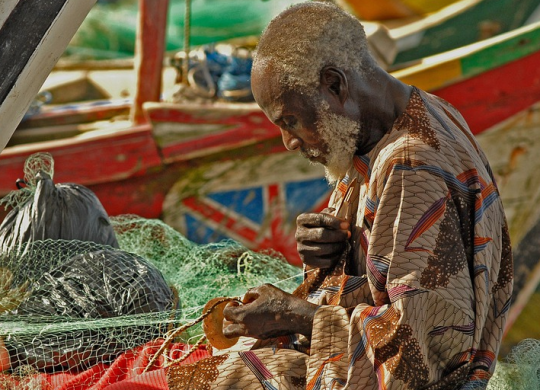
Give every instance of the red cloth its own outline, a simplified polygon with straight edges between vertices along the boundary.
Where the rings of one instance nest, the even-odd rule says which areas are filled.
[[[39,384],[42,390],[167,390],[166,370],[163,366],[165,360],[162,355],[154,364],[151,370],[143,374],[143,372],[152,357],[158,350],[164,340],[157,340],[126,352],[121,355],[111,364],[98,364],[85,371],[76,373],[39,374],[20,379],[13,376],[4,374],[0,374],[0,383],[10,385],[14,388],[22,388],[27,384]],[[189,346],[181,343],[171,344],[168,354],[169,359],[178,359],[183,356],[183,352],[189,350]],[[192,363],[210,355],[205,346],[200,346],[189,358],[185,360],[184,364]]]

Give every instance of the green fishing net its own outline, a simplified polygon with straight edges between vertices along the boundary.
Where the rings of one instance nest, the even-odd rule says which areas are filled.
[[[488,384],[487,390],[535,390],[540,389],[540,340],[530,339],[525,339],[518,344],[502,362],[498,362],[494,375]]]
[[[256,252],[247,249],[234,240],[227,240],[217,243],[202,245],[191,242],[178,232],[159,220],[148,220],[132,214],[110,218],[121,248],[150,260],[178,290],[181,305],[185,312],[203,305],[210,299],[220,296],[239,296],[244,294],[246,289],[266,283],[271,283],[290,293],[301,282],[300,269],[291,265],[276,251]]]
[[[17,256],[18,252],[2,258],[0,273],[0,304],[3,310],[0,321],[0,331],[12,356],[17,356],[18,362],[12,362],[12,367],[30,366],[51,371],[79,368],[86,369],[97,363],[109,362],[122,352],[158,338],[163,338],[166,332],[199,316],[205,303],[216,296],[240,296],[249,288],[265,283],[272,283],[291,292],[301,280],[300,271],[275,253],[256,253],[233,241],[225,241],[217,244],[199,245],[191,242],[159,220],[149,220],[135,216],[121,216],[112,220],[120,245],[119,249],[89,242],[57,240],[34,241],[23,252],[23,258]],[[160,272],[167,284],[172,287],[170,297],[164,292],[160,298],[163,302],[157,305],[150,295],[156,295],[156,285],[163,290],[163,283],[142,283],[140,274],[148,275],[150,267]],[[202,329],[196,327],[187,332],[182,340],[189,343],[202,334]],[[101,273],[114,280],[99,284],[85,279]],[[126,264],[115,273],[110,269],[122,259]],[[108,261],[96,264],[96,272],[91,270],[100,255]],[[146,266],[140,273],[130,272],[130,267]],[[94,301],[93,304],[83,303],[85,299]]]
[[[197,246],[159,220],[149,220],[135,216],[121,216],[112,220],[121,249],[75,240],[48,240],[31,242],[24,250],[2,258],[0,273],[0,303],[3,313],[0,319],[0,332],[11,355],[20,360],[11,362],[12,369],[29,366],[35,369],[46,369],[50,372],[75,369],[87,369],[98,363],[110,362],[121,353],[149,341],[165,337],[166,332],[190,321],[202,314],[202,306],[209,300],[218,296],[236,296],[244,294],[248,288],[265,283],[273,283],[286,290],[293,290],[301,279],[300,270],[273,253],[255,253],[233,241]],[[201,327],[194,327],[180,337],[180,341],[192,343],[202,335]],[[97,282],[101,275],[106,275],[105,282]],[[137,267],[143,268],[140,272],[132,271]]]
[[[0,376],[0,389],[43,389],[36,381],[40,374],[92,370],[100,365],[112,363],[119,355],[134,348],[164,339],[174,329],[191,322],[202,314],[202,307],[213,297],[242,296],[249,288],[270,282],[290,292],[302,281],[302,270],[291,265],[277,252],[254,252],[231,240],[213,244],[199,245],[187,240],[183,235],[159,220],[150,220],[133,215],[127,215],[110,218],[102,214],[102,207],[98,200],[90,197],[83,186],[72,184],[53,184],[54,160],[47,153],[31,156],[25,164],[23,185],[4,199],[3,203],[12,209],[0,227],[0,356],[0,371],[7,370],[7,376]],[[204,334],[199,324],[178,335],[173,341],[193,345]],[[60,229],[50,228],[55,222],[67,230],[61,234],[73,235],[68,230],[88,230],[85,234],[89,239],[57,239]],[[88,226],[65,223],[62,218],[70,212],[76,212],[77,222]],[[99,220],[96,224],[83,222],[97,215]],[[113,229],[115,238],[102,234]],[[82,201],[87,207],[73,208]]]

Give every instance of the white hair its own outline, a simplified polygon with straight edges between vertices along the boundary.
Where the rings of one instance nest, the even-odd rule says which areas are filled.
[[[269,68],[280,73],[280,81],[284,87],[296,89],[311,96],[319,84],[321,71],[325,66],[333,66],[348,71],[371,71],[375,63],[368,50],[367,39],[363,27],[357,18],[331,3],[325,2],[310,1],[292,6],[274,18],[267,27],[261,36],[254,60],[253,69],[259,71]]]

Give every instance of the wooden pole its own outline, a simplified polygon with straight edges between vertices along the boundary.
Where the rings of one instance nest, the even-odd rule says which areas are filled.
[[[131,120],[136,124],[142,124],[148,121],[144,114],[142,107],[144,102],[160,100],[162,77],[162,68],[165,52],[166,35],[169,0],[140,0],[139,9],[135,55],[135,61],[134,65],[137,78],[136,92],[133,107],[131,113]]]
[[[184,46],[185,60],[182,67],[182,73],[183,77],[182,80],[184,86],[189,86],[188,76],[189,68],[190,41],[191,23],[191,0],[185,0],[184,30]]]
[[[96,1],[95,0],[0,0],[0,59],[0,152],[5,147],[47,77],[59,58],[65,50],[73,36]]]

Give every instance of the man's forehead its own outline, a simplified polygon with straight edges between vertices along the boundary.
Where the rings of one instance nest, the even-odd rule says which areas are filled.
[[[268,89],[264,89],[264,92],[257,97],[256,100],[259,105],[263,110],[270,120],[275,121],[281,118],[283,111],[284,107],[284,103],[282,99],[280,94],[276,94],[272,93]]]
[[[264,68],[256,67],[252,73],[252,87],[255,98],[258,104],[267,112],[271,111],[274,117],[274,112],[281,112],[283,108],[283,94],[284,92],[277,73],[271,71],[268,67]]]

